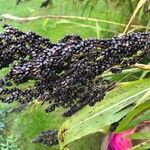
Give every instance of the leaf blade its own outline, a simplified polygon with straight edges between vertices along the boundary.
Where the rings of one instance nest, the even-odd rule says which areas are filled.
[[[96,107],[92,108],[85,109],[85,113],[83,110],[76,115],[67,120],[62,126],[59,131],[59,136],[60,148],[63,149],[67,144],[79,139],[84,136],[100,131],[100,127],[101,128],[114,122],[119,120],[120,119],[129,112],[130,109],[126,107],[138,101],[149,89],[150,81],[148,80],[142,81],[144,80],[140,81],[142,80],[134,82],[125,84],[120,86],[116,89],[112,90],[105,98],[101,104],[98,104]],[[138,87],[139,88],[134,88],[134,87]]]

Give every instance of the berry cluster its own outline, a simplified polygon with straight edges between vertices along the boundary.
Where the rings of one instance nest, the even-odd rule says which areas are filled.
[[[53,3],[49,0],[43,0],[40,7],[43,8],[41,7],[46,7],[51,3]],[[22,1],[23,0],[16,0],[16,5],[19,5]],[[28,1],[29,1],[30,0],[28,0]]]
[[[58,132],[57,130],[48,130],[46,131],[42,131],[40,135],[39,136],[34,138],[32,141],[34,143],[39,143],[43,144],[47,146],[50,146],[58,144],[58,140],[57,136]]]
[[[24,33],[8,25],[4,25],[4,27],[6,31],[5,33],[1,33],[0,36],[0,68],[6,67],[10,64],[15,60],[19,60],[23,62],[24,61],[30,58],[34,58],[37,57],[39,53],[40,53],[47,48],[49,48],[53,47],[53,44],[48,40],[50,39],[43,38],[35,33],[31,32],[28,32]]]
[[[6,67],[12,63],[12,67],[10,71],[4,78],[0,80],[0,95],[7,95],[7,98],[1,101],[9,103],[16,100],[22,103],[28,103],[33,100],[36,99],[44,101],[49,101],[50,104],[45,111],[48,112],[54,111],[58,107],[68,108],[63,114],[63,116],[70,116],[77,112],[80,109],[87,105],[93,106],[98,101],[102,100],[107,91],[111,90],[115,85],[115,83],[100,78],[96,79],[105,71],[110,71],[114,73],[118,73],[129,66],[139,61],[147,55],[150,51],[150,33],[132,33],[119,37],[113,37],[109,39],[94,39],[96,38],[83,39],[77,35],[67,35],[61,39],[58,43],[51,43],[48,39],[31,32],[24,32],[5,24],[5,32],[0,34],[0,64],[1,68]],[[34,80],[35,83],[34,87],[22,90],[16,88],[8,89],[7,86],[11,86],[11,80],[17,84],[23,83],[29,80]]]

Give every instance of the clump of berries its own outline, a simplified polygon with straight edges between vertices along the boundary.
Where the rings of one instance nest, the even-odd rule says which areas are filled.
[[[67,109],[63,114],[63,116],[67,117],[72,115],[87,105],[92,106],[97,102],[102,100],[108,91],[115,87],[115,83],[104,79],[100,76],[106,71],[110,71],[113,73],[118,73],[129,66],[138,62],[150,53],[150,33],[132,33],[119,37],[113,37],[109,39],[98,39],[94,38],[84,39],[77,35],[67,35],[61,39],[58,43],[52,43],[47,39],[33,32],[23,32],[9,25],[4,25],[5,32],[0,34],[0,69],[11,65],[11,70],[0,81],[0,100],[3,102],[10,103],[16,100],[17,101],[22,104],[28,103],[36,99],[43,101],[43,102],[47,101],[51,104],[45,110],[47,113],[53,111],[58,107],[62,107]],[[33,139],[33,142],[43,143],[50,146],[58,143],[57,136],[57,131],[43,131],[37,138]],[[28,81],[29,80],[35,80],[35,86],[25,89],[20,89],[12,86],[12,83],[20,84]]]
[[[115,73],[121,72],[122,70],[139,61],[150,52],[150,33],[132,33],[119,37],[113,37],[109,39],[98,39],[94,38],[84,39],[77,35],[67,35],[61,39],[58,43],[51,43],[48,39],[38,35],[33,32],[23,32],[9,25],[4,25],[5,32],[0,34],[0,68],[7,67],[11,64],[12,66],[10,71],[4,78],[0,80],[0,95],[7,95],[7,99],[0,99],[4,102],[10,103],[16,100],[22,103],[28,103],[35,99],[47,101],[51,104],[47,107],[46,112],[54,111],[56,107],[68,108],[63,114],[63,116],[70,116],[86,105],[93,106],[97,102],[103,99],[106,93],[115,86],[115,83],[100,78],[97,80],[98,75],[100,77],[103,72],[108,71]],[[34,87],[22,90],[15,88],[8,89],[7,86],[11,86],[11,80],[17,84],[21,84],[30,80],[34,80],[35,82]]]
[[[51,0],[42,0],[42,2],[40,6],[40,8],[45,7],[46,7],[53,2],[51,1],[53,0],[49,1]],[[16,0],[16,5],[18,5],[22,2],[24,1],[22,0]],[[26,1],[30,1],[28,0],[23,0]]]
[[[50,146],[58,144],[58,140],[57,136],[58,132],[57,130],[45,130],[47,131],[42,131],[39,136],[34,138],[32,141],[34,143],[39,143],[43,144],[47,146]]]

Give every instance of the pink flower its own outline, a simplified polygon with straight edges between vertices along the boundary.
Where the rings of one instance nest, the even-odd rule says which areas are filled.
[[[105,137],[103,141],[102,140],[101,150],[128,150],[137,145],[138,144],[142,144],[140,143],[144,142],[144,139],[137,139],[133,140],[130,138],[130,134],[131,135],[135,133],[142,133],[149,132],[150,130],[150,120],[145,120],[147,121],[144,121],[139,124],[133,128],[117,133],[118,132],[109,132]]]
[[[132,134],[133,134],[134,130],[135,129],[128,129],[128,130],[118,133],[112,133],[109,138],[109,142],[107,150],[129,150],[132,146],[131,140],[127,137]]]

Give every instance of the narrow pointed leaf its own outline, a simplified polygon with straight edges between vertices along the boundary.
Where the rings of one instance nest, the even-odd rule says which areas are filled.
[[[141,122],[145,120],[150,120],[150,98],[148,101],[140,105],[134,109],[129,112],[126,116],[119,124],[119,125],[116,130],[118,132],[122,132],[120,131],[127,130],[128,128],[132,128],[137,125]]]

